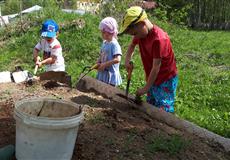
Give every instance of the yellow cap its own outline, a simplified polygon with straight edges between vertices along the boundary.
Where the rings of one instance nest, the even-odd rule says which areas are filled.
[[[147,14],[146,13],[141,7],[137,6],[133,6],[126,10],[126,13],[124,17],[120,28],[120,33],[118,34],[122,34],[129,26],[137,23],[141,21],[142,21],[147,18]]]

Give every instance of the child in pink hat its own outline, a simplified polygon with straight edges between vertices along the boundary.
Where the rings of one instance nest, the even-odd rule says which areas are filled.
[[[122,54],[121,48],[117,40],[118,28],[118,27],[117,23],[115,19],[111,17],[106,17],[100,22],[99,27],[100,30],[102,35],[103,41],[100,51],[100,55],[97,62],[98,64],[98,68],[97,79],[113,86],[117,86],[121,84],[122,82],[121,76],[119,70],[120,63]]]

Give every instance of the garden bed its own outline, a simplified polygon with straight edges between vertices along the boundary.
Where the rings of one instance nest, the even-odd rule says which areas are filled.
[[[116,99],[93,92],[81,92],[78,90],[57,86],[45,88],[46,81],[42,83],[37,83],[31,86],[27,86],[23,84],[15,84],[11,83],[7,84],[0,84],[0,147],[10,144],[15,144],[15,121],[13,118],[13,111],[15,102],[22,99],[32,97],[50,97],[69,100],[83,105],[85,119],[79,130],[72,159],[75,160],[81,159],[86,160],[98,159],[102,160],[115,159],[135,160],[146,159],[166,159],[170,160],[179,159],[205,159],[225,160],[230,159],[230,155],[225,150],[222,146],[215,142],[208,141],[204,138],[199,137],[184,130],[177,129],[168,124],[154,118],[139,110],[135,104],[128,102],[124,99],[120,98]]]

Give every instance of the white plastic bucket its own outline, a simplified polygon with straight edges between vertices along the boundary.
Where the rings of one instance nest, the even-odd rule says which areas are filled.
[[[76,139],[79,126],[83,119],[83,113],[79,104],[62,100],[47,98],[34,98],[32,99],[28,99],[16,102],[15,107],[14,113],[14,117],[16,121],[16,158],[19,160],[67,160],[71,159]]]

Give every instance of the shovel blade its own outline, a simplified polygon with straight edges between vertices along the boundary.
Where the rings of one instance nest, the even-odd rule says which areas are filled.
[[[28,77],[28,71],[19,71],[17,72],[13,72],[12,75],[15,82],[16,83],[18,83],[25,82]]]

